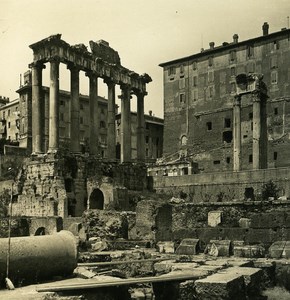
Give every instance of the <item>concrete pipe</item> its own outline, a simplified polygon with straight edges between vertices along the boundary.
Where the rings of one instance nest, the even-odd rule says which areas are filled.
[[[71,274],[77,265],[77,244],[74,235],[68,231],[61,231],[55,234],[50,235],[23,237],[11,237],[9,274],[9,278],[14,284],[21,283],[34,283],[44,279],[49,279],[55,276],[66,276]],[[0,286],[3,286],[6,275],[7,260],[8,238],[0,238]]]

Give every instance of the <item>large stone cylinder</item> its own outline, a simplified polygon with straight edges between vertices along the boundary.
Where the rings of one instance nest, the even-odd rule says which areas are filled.
[[[14,284],[20,282],[23,284],[37,282],[40,280],[52,278],[54,276],[66,276],[71,274],[77,265],[77,244],[74,235],[68,231],[59,231],[61,232],[51,235],[23,237],[15,237],[11,238],[9,272],[9,278]],[[0,286],[4,284],[4,280],[6,275],[8,240],[7,238],[0,238]]]

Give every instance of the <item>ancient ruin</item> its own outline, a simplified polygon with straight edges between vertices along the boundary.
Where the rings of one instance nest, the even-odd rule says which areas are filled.
[[[30,46],[33,51],[32,76],[32,152],[18,171],[15,180],[1,182],[5,203],[0,233],[0,284],[3,288],[8,277],[16,286],[16,290],[0,291],[0,298],[18,294],[24,300],[27,294],[34,299],[118,299],[173,300],[200,299],[267,299],[271,293],[279,295],[278,286],[287,294],[289,290],[290,168],[269,168],[269,153],[275,145],[269,139],[268,117],[269,107],[282,99],[273,99],[277,90],[269,82],[269,78],[259,72],[235,72],[229,77],[223,68],[238,68],[252,60],[253,41],[239,43],[236,34],[233,41],[215,49],[213,42],[208,49],[189,57],[162,64],[165,73],[165,156],[149,167],[144,164],[144,98],[147,84],[152,80],[148,75],[139,75],[121,66],[120,56],[104,41],[90,42],[90,53],[84,44],[71,46],[62,40],[60,35],[54,35]],[[59,63],[66,64],[71,73],[70,151],[63,153],[59,145]],[[79,71],[85,71],[90,80],[90,155],[81,153],[79,137]],[[108,158],[103,160],[97,155],[98,131],[96,127],[97,105],[97,77],[102,77],[108,86]],[[46,150],[43,131],[42,71],[46,62],[51,64],[50,72],[48,146]],[[122,89],[121,151],[120,161],[116,160],[115,97],[114,87],[118,83]],[[131,162],[130,96],[133,92],[137,97],[137,162]],[[266,22],[263,26],[264,36],[254,40],[265,44],[275,41],[284,46],[286,30],[269,36]],[[191,77],[193,86],[192,93],[187,93]],[[215,116],[214,120],[222,130],[216,130],[211,115]],[[202,77],[202,89],[197,84]],[[226,87],[234,88],[228,93]],[[30,261],[34,266],[28,270]],[[215,58],[221,63],[215,65]]]

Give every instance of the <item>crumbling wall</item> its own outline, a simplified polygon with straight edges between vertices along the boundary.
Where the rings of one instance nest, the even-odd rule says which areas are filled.
[[[289,201],[279,201],[275,202],[269,201],[255,202],[257,201],[218,203],[205,203],[201,204],[185,203],[180,203],[172,204],[172,239],[178,241],[184,238],[198,238],[201,242],[206,244],[212,239],[242,240],[249,244],[261,243],[268,246],[275,241],[290,239],[290,225],[289,221],[290,217]],[[209,212],[217,211],[221,213],[221,222],[215,226],[210,226],[208,217]]]
[[[95,209],[97,210],[88,210],[84,212],[83,217],[83,227],[87,234],[88,238],[93,237],[98,237],[107,239],[112,240],[119,238],[128,238],[128,224],[126,214],[116,211],[111,211],[101,210]]]

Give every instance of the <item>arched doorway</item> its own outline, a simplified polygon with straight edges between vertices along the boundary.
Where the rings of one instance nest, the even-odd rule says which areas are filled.
[[[98,189],[94,189],[89,198],[89,208],[92,209],[98,209],[103,210],[104,206],[104,197],[103,193],[100,189],[96,188]]]
[[[35,236],[44,235],[45,235],[45,227],[40,227],[36,230],[35,235]]]

